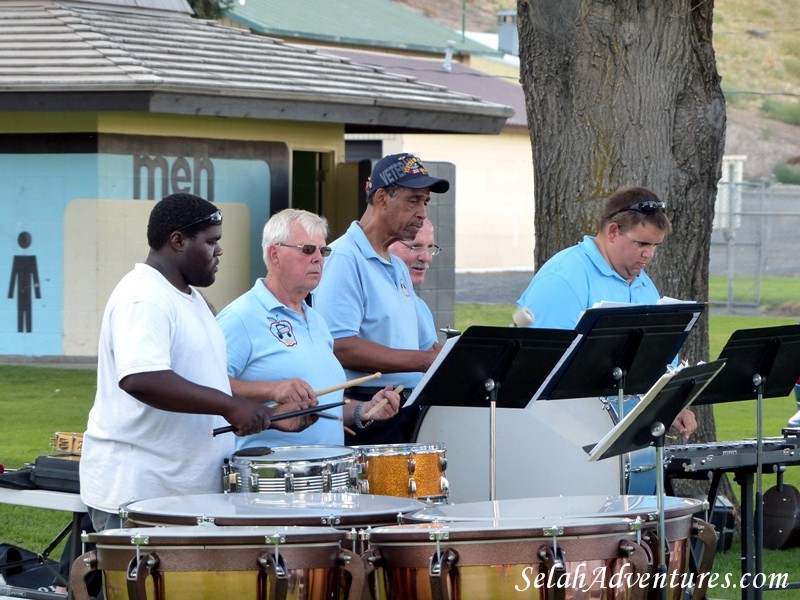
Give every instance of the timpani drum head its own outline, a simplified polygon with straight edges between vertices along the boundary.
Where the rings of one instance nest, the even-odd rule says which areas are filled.
[[[587,496],[540,497],[472,502],[457,504],[427,506],[420,511],[403,517],[405,522],[431,522],[486,521],[500,519],[508,521],[555,518],[620,517],[650,522],[654,521],[658,513],[658,497],[651,495],[623,495],[609,496],[593,495]],[[695,514],[703,509],[704,502],[693,498],[687,498],[667,496],[663,499],[665,518],[670,519]]]
[[[288,525],[350,527],[363,527],[398,523],[398,516],[421,510],[426,505],[421,502],[407,498],[347,493],[236,493],[232,494],[205,494],[164,497],[131,502],[120,509],[123,519],[137,525],[195,525],[205,523],[220,525]]]

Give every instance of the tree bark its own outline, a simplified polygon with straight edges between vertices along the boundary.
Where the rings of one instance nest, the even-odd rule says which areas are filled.
[[[648,272],[663,295],[704,302],[708,300],[708,270],[714,205],[724,149],[726,113],[711,37],[714,0],[518,0],[520,67],[533,150],[535,203],[535,262],[537,268],[558,251],[579,241],[584,234],[596,234],[603,200],[621,185],[639,185],[652,190],[665,202],[674,231],[659,248],[656,259]],[[708,319],[702,318],[680,353],[691,364],[708,359]],[[699,426],[692,442],[717,439],[711,407],[697,407]],[[729,484],[722,491],[733,499]]]

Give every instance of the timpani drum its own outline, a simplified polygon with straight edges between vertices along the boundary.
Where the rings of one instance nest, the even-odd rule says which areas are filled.
[[[358,471],[358,490],[363,493],[413,498],[436,503],[447,501],[449,486],[446,476],[446,466],[445,445],[441,443],[428,443],[426,444],[391,444],[352,446],[357,455]]]
[[[624,518],[641,524],[641,539],[653,565],[661,564],[661,548],[666,546],[670,559],[665,562],[668,574],[673,578],[687,574],[691,546],[696,543],[697,556],[703,555],[696,569],[698,573],[710,573],[716,549],[716,538],[712,526],[694,516],[706,508],[706,502],[692,498],[663,497],[666,544],[660,544],[658,538],[658,497],[651,495],[633,495],[597,496],[568,496],[553,498],[539,497],[431,506],[405,517],[403,522],[440,523],[490,523],[499,519],[505,523],[522,522],[535,518],[546,520],[554,518],[574,519],[587,518]],[[694,591],[694,597],[701,597],[708,583],[707,574]],[[681,598],[683,590],[679,588],[669,588],[668,598]]]
[[[420,511],[426,505],[414,499],[351,493],[299,493],[289,494],[244,492],[235,494],[205,494],[164,497],[131,502],[121,508],[120,513],[124,523],[136,526],[184,525],[215,524],[221,526],[271,526],[278,525],[323,526],[348,529],[397,524],[403,515]]]
[[[647,552],[639,540],[638,523],[627,518],[543,518],[484,521],[435,522],[375,528],[368,532],[370,548],[364,556],[369,584],[376,598],[398,600],[453,598],[483,600],[512,598],[625,599],[644,598],[647,591],[635,585],[635,577],[646,575],[650,570]]]
[[[620,461],[614,458],[591,462],[583,446],[595,446],[614,426],[613,412],[605,401],[595,397],[535,402],[525,409],[496,409],[495,460],[495,498],[500,499],[592,494],[620,494]],[[413,440],[418,443],[443,442],[447,449],[448,461],[449,501],[455,503],[489,500],[490,421],[488,408],[429,406],[423,410]],[[651,489],[625,488],[628,493],[655,493],[654,461],[654,456],[636,465],[634,476],[652,478]],[[652,448],[633,454],[638,457],[651,454]]]
[[[84,578],[93,570],[102,570],[105,600],[216,600],[224,598],[283,599],[360,599],[364,589],[364,568],[360,557],[341,546],[347,534],[338,529],[318,527],[244,527],[179,526],[114,529],[84,535],[84,541],[96,543],[96,549],[76,559],[71,573],[72,589],[77,599],[89,599]]]
[[[223,489],[227,492],[348,492],[354,491],[356,471],[356,453],[353,449],[343,446],[307,445],[309,446],[263,447],[247,448],[237,451],[223,467]]]

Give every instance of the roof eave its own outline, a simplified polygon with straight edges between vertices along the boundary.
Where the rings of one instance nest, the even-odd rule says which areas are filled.
[[[465,105],[456,111],[451,103],[439,105],[411,102],[395,103],[382,99],[359,103],[350,99],[346,102],[338,103],[323,99],[258,97],[235,97],[218,94],[185,93],[177,91],[151,90],[114,90],[58,91],[44,90],[0,90],[0,112],[135,112],[291,121],[342,123],[348,132],[419,132],[497,134],[502,130],[511,112],[508,107],[497,105],[488,110],[485,105],[479,109]]]

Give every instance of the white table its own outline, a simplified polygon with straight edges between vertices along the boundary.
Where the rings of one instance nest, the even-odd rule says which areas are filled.
[[[80,498],[79,494],[38,489],[13,489],[0,487],[0,503],[14,505],[65,511],[76,513],[82,513],[87,512],[87,508]]]
[[[71,565],[81,552],[81,524],[82,514],[87,512],[87,508],[80,498],[80,494],[39,489],[14,489],[0,487],[0,503],[14,505],[63,511],[72,513],[71,535],[71,543],[64,548]],[[73,597],[70,589],[69,598]]]

